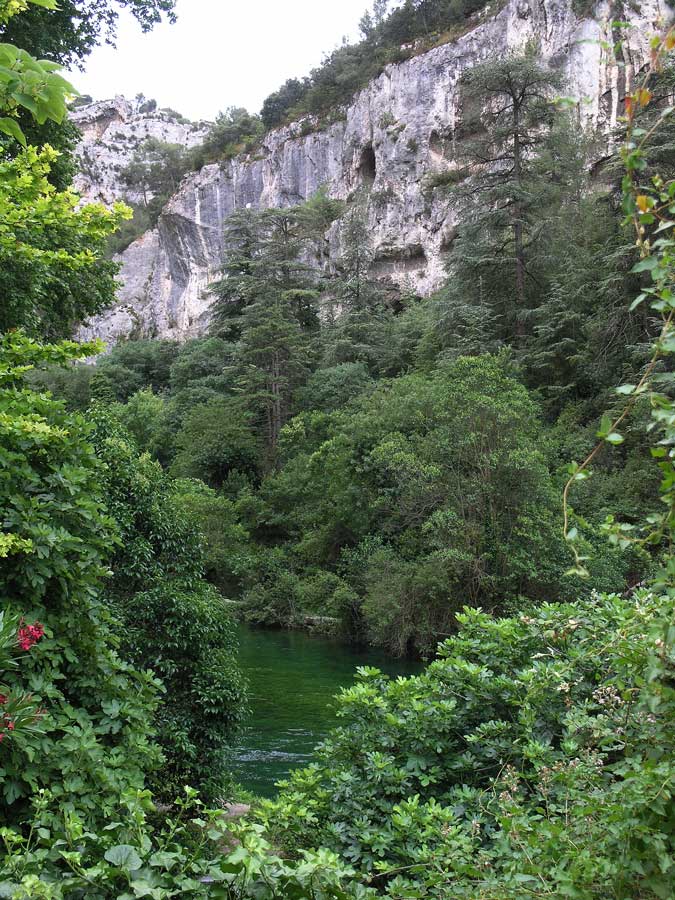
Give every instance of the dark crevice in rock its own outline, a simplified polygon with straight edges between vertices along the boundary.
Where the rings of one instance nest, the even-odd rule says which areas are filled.
[[[358,170],[362,183],[372,184],[375,180],[377,172],[377,166],[375,153],[372,144],[368,144],[362,149],[359,163]]]

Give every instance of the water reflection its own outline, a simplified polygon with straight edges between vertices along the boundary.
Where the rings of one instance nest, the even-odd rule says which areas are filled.
[[[333,698],[340,688],[352,684],[355,667],[364,665],[375,666],[392,675],[409,674],[420,670],[419,664],[391,659],[373,649],[360,649],[332,640],[303,633],[252,629],[242,624],[240,628],[240,663],[250,683],[251,716],[241,740],[233,755],[232,766],[236,780],[248,789],[262,796],[273,796],[275,782],[286,777],[292,770],[308,762],[313,749],[336,723]]]

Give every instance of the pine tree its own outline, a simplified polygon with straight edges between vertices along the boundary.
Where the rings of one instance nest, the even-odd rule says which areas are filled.
[[[236,340],[241,333],[243,312],[261,298],[284,294],[295,310],[296,318],[303,328],[318,328],[318,311],[315,303],[322,269],[326,262],[325,231],[343,208],[340,203],[327,197],[323,190],[304,203],[287,209],[237,210],[228,219],[225,235],[225,261],[221,270],[221,277],[209,287],[215,301],[212,306],[213,332],[229,340]]]
[[[251,209],[241,209],[232,214],[227,221],[225,232],[226,255],[219,280],[211,284],[210,291],[214,297],[212,309],[212,332],[228,340],[236,340],[241,334],[241,316],[263,287],[262,277],[263,273],[256,259],[260,255],[261,232],[260,213]]]
[[[457,152],[467,178],[453,190],[465,202],[466,208],[459,235],[454,244],[450,265],[455,284],[450,293],[462,295],[460,300],[485,309],[485,314],[494,318],[495,336],[522,342],[527,332],[528,309],[541,287],[537,272],[537,246],[541,208],[550,190],[550,172],[542,172],[536,161],[547,141],[554,119],[553,93],[560,83],[559,75],[539,66],[529,53],[486,63],[467,72],[462,82],[464,119]]]
[[[383,322],[393,314],[387,305],[387,293],[382,284],[371,274],[374,255],[371,236],[363,206],[359,203],[349,211],[342,221],[340,235],[341,253],[335,264],[335,270],[327,285],[326,295],[328,299],[324,306],[324,364],[333,365],[349,362],[364,362],[372,369],[375,364],[375,347]]]
[[[311,370],[313,355],[309,336],[299,323],[293,296],[271,292],[260,296],[256,302],[247,307],[242,317],[242,331],[237,353],[236,366],[238,373],[238,384],[249,408],[257,419],[265,449],[264,468],[268,470],[275,467],[279,436],[282,428],[292,414],[294,394],[305,382]]]
[[[265,466],[270,469],[275,463],[280,431],[292,413],[295,393],[307,378],[315,355],[311,340],[319,331],[319,299],[325,231],[343,207],[320,191],[306,203],[286,209],[240,210],[229,218],[226,234],[226,260],[221,271],[222,277],[210,287],[215,298],[213,308],[213,331],[219,335],[238,342],[235,363],[240,388],[257,422],[265,450]]]

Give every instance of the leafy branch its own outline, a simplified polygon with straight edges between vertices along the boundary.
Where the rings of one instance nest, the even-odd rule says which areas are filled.
[[[646,301],[661,320],[660,332],[653,340],[651,357],[637,383],[620,385],[615,392],[628,398],[623,410],[613,419],[603,416],[597,436],[600,440],[581,464],[571,463],[563,494],[564,534],[574,553],[575,563],[569,573],[587,577],[588,572],[575,544],[578,537],[577,529],[570,525],[571,512],[569,500],[572,486],[590,476],[589,467],[605,444],[618,445],[625,440],[619,428],[642,395],[648,396],[652,411],[652,421],[648,427],[649,431],[659,430],[659,439],[651,449],[652,456],[658,460],[663,476],[659,497],[666,507],[664,512],[648,516],[640,538],[632,537],[635,526],[608,519],[604,527],[612,543],[625,547],[634,541],[658,546],[665,539],[672,543],[675,526],[675,405],[669,395],[654,390],[655,374],[662,359],[675,351],[673,320],[675,313],[675,180],[666,181],[659,173],[647,178],[649,142],[675,110],[675,105],[662,110],[653,124],[647,129],[640,127],[640,116],[655,98],[649,86],[655,76],[663,69],[665,60],[675,47],[675,25],[663,35],[652,38],[650,62],[635,90],[625,98],[625,138],[620,154],[625,173],[622,180],[622,207],[625,214],[624,224],[633,226],[640,258],[631,272],[649,274],[651,282],[630,305],[631,312]],[[671,580],[675,567],[671,553],[667,558],[666,566],[657,583],[663,585]],[[672,383],[674,375],[666,372],[658,375],[659,383]]]

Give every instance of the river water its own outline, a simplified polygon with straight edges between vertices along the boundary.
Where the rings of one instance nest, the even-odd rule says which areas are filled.
[[[297,631],[255,630],[241,623],[240,628],[240,664],[249,682],[251,715],[232,762],[235,778],[242,786],[260,796],[273,796],[275,783],[289,774],[291,770],[307,763],[314,747],[336,723],[334,697],[340,689],[353,683],[354,671],[357,666],[374,666],[391,675],[410,674],[420,671],[421,665],[415,662],[394,660],[371,648],[362,649],[334,640]]]

